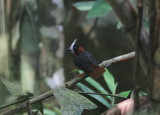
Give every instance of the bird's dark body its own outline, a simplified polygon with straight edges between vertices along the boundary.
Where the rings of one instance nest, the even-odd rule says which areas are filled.
[[[89,52],[85,51],[84,51],[80,53],[74,57],[73,61],[77,67],[88,73],[91,72],[93,72],[93,66],[92,68],[93,65],[98,67],[98,63],[97,62]]]

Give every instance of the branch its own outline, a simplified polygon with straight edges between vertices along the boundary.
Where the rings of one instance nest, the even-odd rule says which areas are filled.
[[[30,100],[30,104],[33,104],[37,102],[41,101],[50,97],[54,95],[53,94],[54,90],[50,90],[50,91],[40,95],[28,100],[29,102]],[[0,114],[3,115],[12,115],[17,112],[25,108],[26,108],[26,103],[25,102],[20,105],[16,106],[16,107],[9,110],[5,111],[2,113]]]
[[[138,0],[137,4],[138,12],[137,28],[137,36],[135,44],[136,44],[136,53],[135,58],[134,73],[134,78],[133,76],[134,84],[134,110],[137,111],[139,110],[139,98],[138,94],[139,90],[138,89],[138,85],[137,81],[138,79],[136,78],[139,78],[139,71],[140,73],[139,68],[140,70],[139,65],[140,67],[139,60],[140,55],[139,57],[140,51],[140,44],[141,30],[142,26],[143,10],[143,0]]]
[[[27,101],[26,103],[26,107],[28,115],[32,115],[31,106],[30,101]]]
[[[80,94],[85,94],[89,95],[90,94],[99,95],[108,96],[120,98],[127,99],[127,98],[117,94],[112,95],[114,94],[110,94],[98,93],[91,93],[81,92],[77,92]]]
[[[17,102],[12,102],[8,104],[0,106],[0,110],[8,107],[14,105],[21,103],[28,100],[28,98],[26,99],[22,99],[15,101]]]
[[[114,58],[104,61],[100,64],[99,65],[103,67],[107,67],[111,65],[112,64],[117,63],[123,61],[129,60],[134,58],[135,54],[135,52],[130,52],[132,53],[128,53]]]
[[[121,61],[130,59],[134,58],[135,54],[135,52],[130,52],[132,53],[125,54],[111,59],[104,61],[100,64],[99,65],[103,67],[105,67],[111,65],[111,64],[121,62]],[[30,104],[34,104],[35,103],[43,100],[52,96],[53,96],[54,90],[50,90],[50,91],[40,95],[28,100],[29,102],[30,100]],[[3,115],[8,115],[13,114],[25,108],[26,108],[26,104],[25,102],[20,105],[16,106],[16,107],[9,110],[5,111],[2,113],[0,114]],[[86,73],[83,78],[79,77],[77,77],[70,81],[65,83],[64,85],[68,88],[72,88],[74,86],[79,82],[87,77]]]

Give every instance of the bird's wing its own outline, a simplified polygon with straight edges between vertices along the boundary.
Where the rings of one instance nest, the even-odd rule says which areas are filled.
[[[89,52],[85,51],[76,56],[75,57],[73,60],[76,66],[81,69],[85,71],[85,72],[89,72],[93,71],[92,66],[92,64],[96,66],[98,66],[97,62]]]

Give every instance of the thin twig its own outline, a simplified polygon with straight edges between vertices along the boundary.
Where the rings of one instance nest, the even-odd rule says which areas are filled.
[[[37,102],[41,101],[50,97],[53,96],[54,90],[51,90],[45,93],[40,95],[28,100],[29,102],[30,100],[30,104],[33,104]],[[3,113],[0,114],[2,115],[12,115],[17,112],[21,110],[25,109],[26,105],[26,103],[23,103],[19,105],[14,108],[11,109],[3,112]]]
[[[143,0],[138,0],[137,6],[138,10],[138,14],[137,27],[137,34],[136,45],[136,49],[135,62],[135,66],[134,70],[135,68],[134,79],[134,104],[135,102],[134,106],[134,110],[137,111],[139,108],[139,101],[138,90],[139,92],[138,88],[137,79],[139,76],[139,69],[140,65],[139,61],[140,55],[140,41],[141,33],[142,23],[143,9]]]
[[[28,115],[32,115],[31,106],[31,105],[30,101],[27,101],[26,103],[26,107]]]
[[[135,54],[135,52],[132,52],[130,53],[116,57],[102,62],[103,63],[99,64],[100,66],[105,67],[107,65],[111,65],[111,64],[116,62],[116,63],[123,59],[123,58],[125,59],[129,59],[134,58]],[[30,104],[34,104],[35,103],[43,100],[52,96],[53,96],[54,90],[50,90],[50,91],[43,94],[35,97],[31,99],[27,100],[30,101]],[[0,114],[3,115],[11,115],[15,113],[20,110],[24,109],[26,106],[26,105],[27,104],[23,103],[20,105],[16,106],[16,107],[9,110],[5,111],[2,113]],[[87,77],[86,73],[84,77],[85,78],[77,77],[70,81],[65,83],[64,85],[68,88],[72,88],[74,86],[79,82]]]
[[[90,95],[88,94],[99,95],[108,96],[120,98],[127,99],[127,98],[117,94],[113,95],[114,94],[110,94],[98,93],[91,93],[81,92],[77,92],[80,94],[85,94]]]
[[[114,58],[104,61],[100,64],[99,65],[103,67],[107,67],[111,65],[112,64],[117,63],[123,61],[129,60],[134,58],[135,56],[135,52],[130,52],[132,53],[128,53]]]
[[[29,99],[27,98],[28,99],[24,99],[18,100],[14,102],[4,105],[0,106],[0,110],[8,107],[14,105],[21,103]]]

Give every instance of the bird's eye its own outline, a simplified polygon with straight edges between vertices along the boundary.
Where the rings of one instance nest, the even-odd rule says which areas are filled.
[[[77,49],[77,46],[74,46],[74,49]]]

